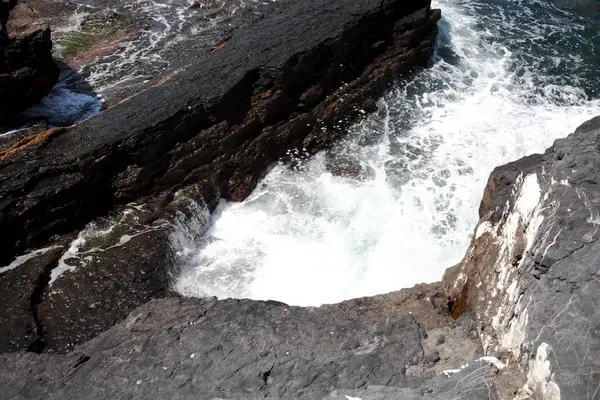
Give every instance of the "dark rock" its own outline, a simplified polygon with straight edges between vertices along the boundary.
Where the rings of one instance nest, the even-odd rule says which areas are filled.
[[[328,158],[326,165],[327,170],[333,175],[336,176],[351,178],[359,180],[367,180],[375,177],[375,172],[369,166],[365,166],[360,163],[360,161],[354,158],[346,156],[337,156],[334,158]]]
[[[28,349],[32,351],[64,352],[104,331],[125,318],[130,311],[152,299],[166,296],[169,292],[172,253],[169,238],[171,226],[164,220],[156,219],[149,206],[139,207],[129,207],[108,217],[96,221],[75,239],[67,237],[61,240],[62,245],[53,247],[22,264],[0,274],[0,286],[4,288],[0,295],[0,318],[3,339],[0,343],[0,351],[11,351]],[[181,210],[173,203],[170,207],[174,213]]]
[[[26,255],[16,260],[12,264],[0,269],[0,311],[0,352],[12,350],[22,350],[27,349],[40,339],[41,329],[35,310],[37,305],[41,299],[40,286],[43,290],[45,284],[39,280],[55,265],[63,250],[61,246],[45,249],[37,252],[38,256],[30,258]]]
[[[358,115],[354,110],[364,102],[378,96],[397,75],[427,64],[433,49],[440,12],[430,10],[428,0],[416,0],[405,4],[397,1],[329,2],[323,1],[295,1],[281,11],[239,31],[221,47],[199,61],[166,77],[154,87],[70,129],[45,131],[0,154],[0,191],[1,207],[7,218],[0,228],[0,262],[8,262],[18,251],[45,243],[53,235],[75,230],[119,204],[178,190],[192,183],[200,182],[227,199],[239,200],[247,196],[270,163],[284,155],[289,148],[304,147],[312,152],[330,145]],[[317,83],[323,87],[322,100],[306,111],[299,110],[299,97]],[[214,204],[215,198],[206,198],[207,204]],[[376,49],[369,45],[383,41]]]
[[[300,102],[304,103],[305,106],[310,108],[317,102],[323,93],[323,89],[321,85],[315,85],[302,94],[299,98]]]
[[[8,32],[8,20],[10,11],[16,4],[16,0],[9,0],[0,2],[0,45],[4,45],[8,41],[9,37]]]
[[[52,352],[63,352],[72,350],[77,344],[87,341],[125,318],[132,309],[153,299],[164,297],[169,291],[169,248],[165,230],[155,229],[131,238],[126,246],[114,247],[107,251],[99,251],[70,261],[77,269],[63,276],[46,289],[44,299],[38,306],[37,311],[39,322],[44,329],[43,340],[46,345],[45,350]]]
[[[439,352],[435,351],[437,352],[430,353],[426,358],[427,361],[431,363],[436,363],[441,360],[439,353]]]
[[[57,82],[60,70],[52,58],[52,46],[50,29],[39,29],[17,37],[11,37],[0,44],[0,124],[8,123],[16,114],[39,102],[51,89]]]

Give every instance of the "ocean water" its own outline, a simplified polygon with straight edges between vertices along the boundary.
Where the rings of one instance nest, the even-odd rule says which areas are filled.
[[[439,280],[445,269],[457,263],[465,253],[478,217],[477,211],[489,173],[496,166],[548,148],[556,138],[565,136],[586,120],[600,113],[600,33],[596,3],[588,0],[435,0],[433,6],[442,9],[438,47],[431,67],[409,82],[400,82],[379,101],[379,111],[349,130],[347,137],[331,150],[299,161],[294,167],[277,164],[243,203],[221,202],[206,228],[206,213],[199,210],[197,223],[180,224],[172,243],[180,257],[180,271],[173,284],[182,295],[272,299],[295,305],[315,305],[392,291],[419,283]],[[355,171],[351,176],[333,175],[331,164]],[[292,153],[301,156],[301,148]]]

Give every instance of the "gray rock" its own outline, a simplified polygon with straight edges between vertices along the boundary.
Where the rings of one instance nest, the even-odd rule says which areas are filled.
[[[436,351],[432,353],[431,352],[428,356],[427,354],[426,360],[431,363],[437,363],[441,359],[439,354],[440,353]]]
[[[401,315],[399,308],[393,311],[393,294],[389,299],[387,311],[372,309],[359,318],[351,311],[334,305],[317,308],[291,307],[281,303],[244,300],[189,299],[183,300],[174,298],[155,300],[137,309],[123,322],[66,355],[4,354],[0,356],[0,391],[6,398],[15,399],[41,397],[51,399],[159,398],[166,399],[345,398],[345,393],[357,393],[365,398],[385,398],[389,395],[410,394],[415,398],[426,389],[427,398],[435,398],[435,393],[461,393],[462,387],[471,387],[471,383],[456,384],[457,378],[435,373],[429,369],[423,345],[428,333],[414,315]],[[385,296],[380,296],[380,306],[385,300]]]
[[[597,172],[600,168],[600,116],[581,125],[574,133],[558,141],[542,155],[534,155],[495,169],[492,173],[480,209],[481,219],[472,243],[463,262],[447,272],[444,281],[458,313],[469,308],[476,313],[477,326],[485,351],[500,353],[516,367],[515,374],[523,383],[516,398],[573,399],[595,398],[599,395],[600,379],[600,295],[599,263],[600,247],[600,186]],[[512,393],[515,388],[508,385],[502,391]]]

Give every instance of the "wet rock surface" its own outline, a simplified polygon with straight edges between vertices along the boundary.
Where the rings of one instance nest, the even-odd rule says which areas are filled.
[[[69,129],[57,128],[34,133],[4,147],[0,155],[0,257],[4,266],[29,248],[57,244],[56,235],[65,235],[71,239],[90,221],[107,215],[116,205],[152,203],[158,219],[178,191],[194,184],[198,194],[191,197],[213,208],[220,197],[238,200],[248,195],[270,163],[285,155],[289,148],[303,147],[312,152],[330,145],[360,113],[356,111],[364,103],[371,104],[396,76],[427,64],[433,49],[439,12],[430,10],[428,1],[398,2],[304,2],[292,2],[267,18],[240,30],[229,40],[196,62],[167,76],[154,87],[105,111],[100,115]],[[41,298],[35,308],[20,307],[25,319],[37,312],[38,336],[47,350],[66,351],[119,321],[132,309],[168,291],[169,250],[166,230],[142,234],[125,245],[100,254],[85,254],[81,269],[71,268],[55,283],[47,278],[68,264],[68,246],[58,262],[36,267],[44,276],[32,279],[41,282]],[[106,299],[106,291],[114,286],[114,298]],[[25,289],[18,296],[31,296]],[[6,342],[23,344],[7,337]],[[128,293],[128,286],[138,288]]]
[[[231,37],[237,29],[265,17],[283,4],[285,0],[268,2],[235,0],[219,1],[205,0],[191,3],[185,0],[159,3],[136,0],[113,1],[107,0],[21,0],[14,10],[12,19],[9,23],[12,29],[17,31],[37,25],[46,24],[55,30],[55,54],[68,68],[75,69],[92,88],[93,92],[100,93],[108,105],[113,105],[124,99],[152,86],[160,78],[208,52],[218,44]]]
[[[238,32],[227,44],[202,60],[164,79],[163,83],[72,128],[50,130],[17,143],[0,155],[2,212],[6,217],[0,222],[2,232],[11,231],[11,236],[2,234],[2,258],[10,258],[16,249],[43,243],[53,234],[69,231],[106,212],[116,204],[129,202],[164,190],[175,191],[187,184],[200,182],[219,191],[222,197],[239,200],[251,191],[269,163],[284,155],[287,149],[301,146],[314,151],[331,144],[352,120],[362,102],[376,98],[397,74],[426,64],[432,52],[439,12],[429,11],[428,1],[417,1],[402,5],[390,0],[380,7],[376,2],[323,4],[296,2],[281,12]],[[325,86],[321,99],[311,110],[299,109],[298,98],[320,80]]]
[[[149,204],[127,206],[93,222],[77,235],[65,235],[54,240],[52,246],[27,253],[0,270],[0,286],[5,289],[0,292],[0,320],[3,339],[0,344],[0,352],[22,350],[38,352],[65,352],[94,337],[124,319],[131,310],[153,299],[169,295],[175,255],[170,247],[172,231],[185,212],[191,212],[187,204],[197,205],[185,196],[167,205],[160,214]]]
[[[3,292],[2,313],[8,314],[4,350],[29,348],[35,341],[34,351],[66,351],[121,321],[133,308],[169,292],[172,255],[169,245],[170,223],[182,210],[174,193],[188,193],[188,197],[213,209],[221,196],[240,200],[250,192],[270,162],[275,161],[290,148],[303,145],[313,151],[331,144],[350,122],[349,116],[364,101],[370,104],[396,74],[427,63],[433,45],[439,13],[429,10],[428,1],[416,1],[408,7],[391,1],[381,6],[372,1],[358,6],[350,2],[331,5],[300,2],[278,10],[276,14],[244,30],[196,64],[165,78],[162,84],[73,128],[33,129],[20,134],[17,140],[3,143],[0,158],[0,257],[5,266],[18,254],[29,254],[27,248],[61,246],[59,258],[32,258],[17,269],[7,271],[2,279],[12,289]],[[108,232],[96,250],[91,244],[99,239],[75,234],[93,219],[95,229]],[[131,212],[143,221],[119,221],[120,213]],[[132,201],[149,206],[141,211],[125,206],[109,211]],[[117,243],[120,234],[130,237],[125,243]],[[367,52],[361,47],[371,43],[378,44]],[[32,331],[27,323],[34,317],[36,328]],[[331,25],[331,13],[337,14],[336,23]],[[12,288],[12,281],[25,280]],[[311,24],[295,22],[311,19]],[[18,303],[15,298],[30,300]]]

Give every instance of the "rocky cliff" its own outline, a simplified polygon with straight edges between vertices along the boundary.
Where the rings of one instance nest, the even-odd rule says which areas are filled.
[[[314,308],[291,307],[281,303],[244,300],[188,299],[170,298],[155,300],[132,312],[126,320],[66,355],[22,353],[0,355],[0,391],[8,398],[203,398],[252,399],[256,398],[403,399],[596,399],[600,380],[598,373],[599,337],[597,221],[600,189],[595,172],[599,164],[600,122],[599,116],[579,127],[574,134],[559,140],[544,154],[534,155],[496,169],[492,173],[481,204],[481,219],[463,262],[447,271],[441,283],[423,285],[393,293]]]
[[[444,278],[450,298],[453,316],[457,317],[467,310],[475,312],[480,339],[485,351],[510,361],[515,377],[513,381],[518,398],[567,399],[598,398],[600,383],[600,331],[600,262],[599,232],[600,216],[600,183],[597,172],[600,165],[600,116],[582,125],[567,138],[558,140],[543,154],[531,156],[495,169],[491,174],[480,208],[480,219],[471,245],[463,261],[457,266],[447,271]]]
[[[355,2],[295,1],[256,24],[244,28],[197,64],[189,65],[157,86],[73,128],[42,132],[13,145],[0,155],[1,254],[7,261],[0,270],[0,312],[1,350],[32,350],[0,354],[0,398],[187,398],[474,399],[595,399],[600,394],[600,340],[598,237],[600,189],[595,173],[600,163],[600,117],[587,122],[542,154],[530,156],[492,171],[480,208],[480,220],[464,260],[447,271],[442,282],[316,308],[292,307],[281,303],[245,300],[183,299],[168,294],[169,257],[168,238],[173,218],[187,224],[188,198],[204,199],[211,209],[219,196],[241,199],[253,188],[270,161],[284,156],[288,147],[304,147],[313,152],[330,144],[373,101],[395,74],[426,64],[433,45],[438,12],[430,10],[428,2]],[[105,238],[71,234],[94,218],[97,226],[111,225]],[[14,255],[30,246],[46,246],[12,260]],[[134,200],[146,205],[132,204],[107,215],[109,210]],[[66,354],[35,354],[46,350],[71,351]]]
[[[43,131],[22,139],[0,151],[0,263],[8,266],[0,276],[1,295],[0,330],[5,338],[0,349],[67,350],[122,320],[133,308],[167,293],[170,262],[168,221],[181,212],[181,193],[213,208],[220,197],[238,200],[249,194],[270,163],[285,157],[288,149],[301,148],[308,152],[320,150],[334,142],[350,124],[374,108],[375,101],[395,78],[427,65],[434,48],[440,10],[431,10],[429,0],[343,1],[320,1],[285,2],[266,18],[237,30],[234,36],[170,74],[150,88],[73,127]],[[115,208],[132,202],[145,203],[142,219],[123,228],[132,240],[103,246],[101,254],[88,254],[78,260],[86,266],[66,275],[61,272],[73,270],[76,233],[94,219],[110,218]],[[14,258],[29,248],[42,248],[40,257]]]

